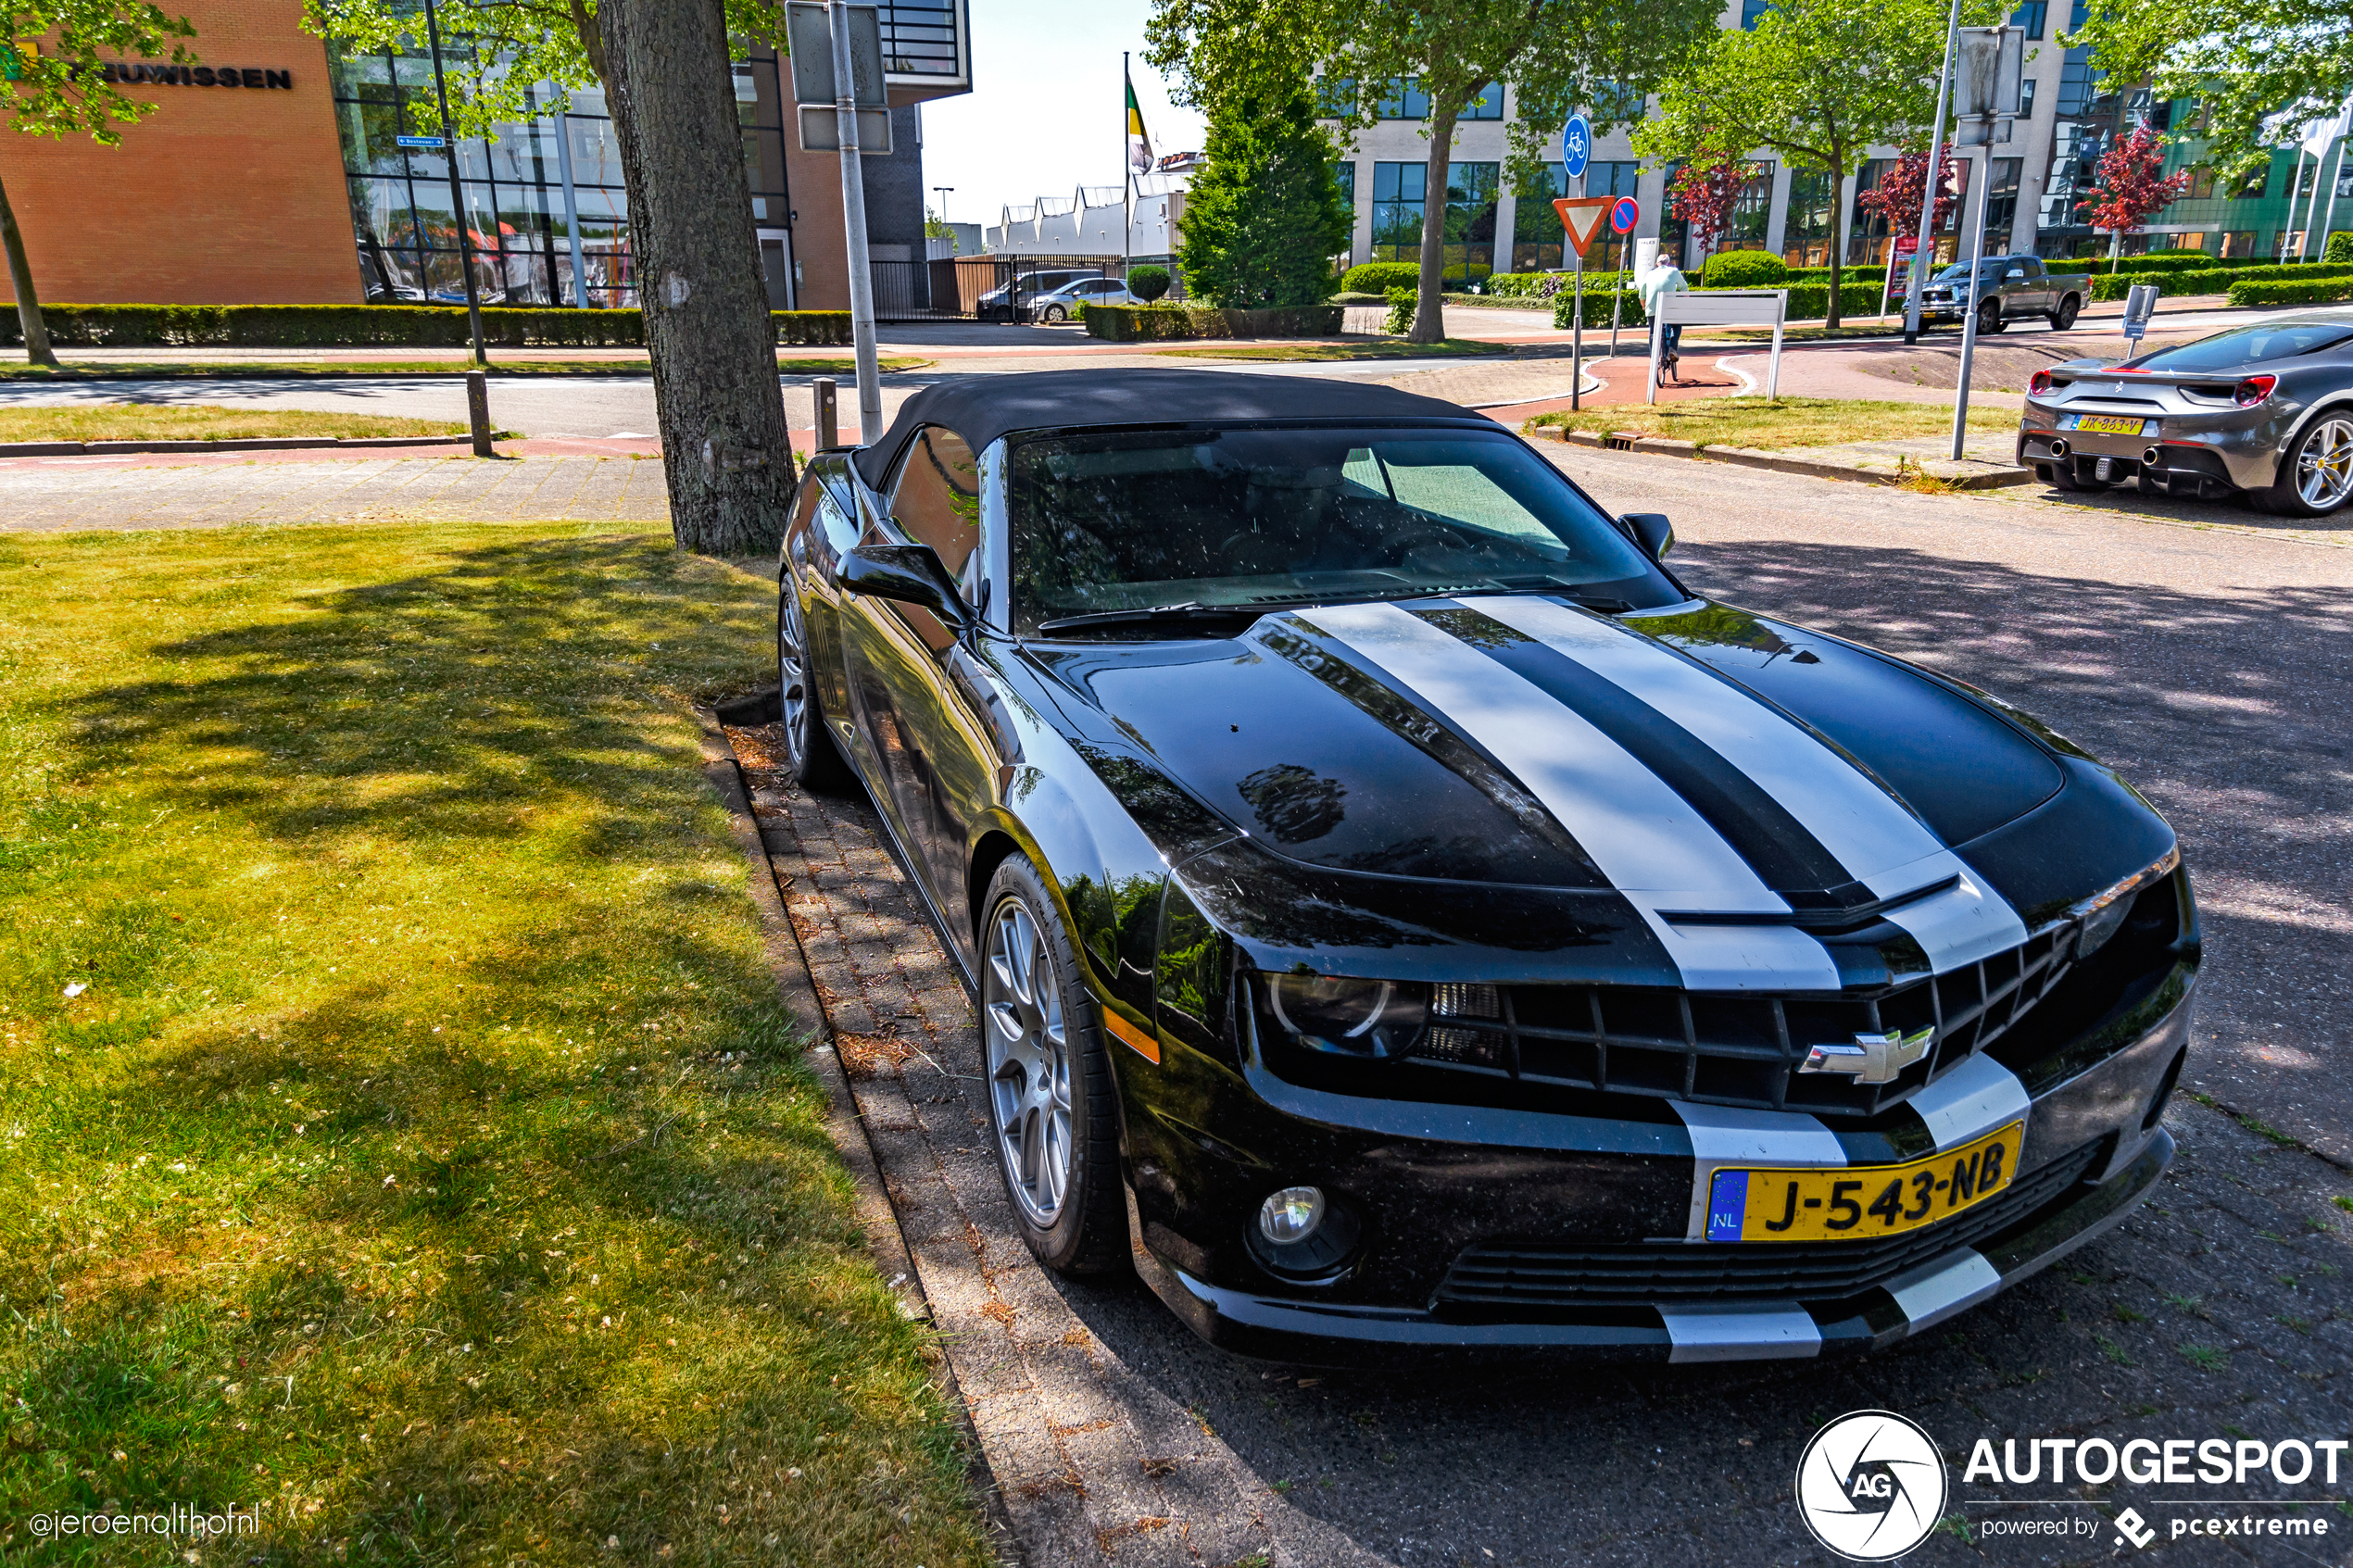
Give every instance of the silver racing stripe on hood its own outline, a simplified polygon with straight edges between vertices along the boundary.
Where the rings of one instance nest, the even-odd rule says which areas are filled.
[[[2015,909],[1938,840],[1912,811],[1848,758],[1755,695],[1660,643],[1612,621],[1544,598],[1494,596],[1459,599],[1461,605],[1541,643],[1682,727],[1767,793],[1877,898],[1894,898],[1944,883],[1944,890],[1892,909],[1886,918],[1918,940],[1939,974],[2022,944],[2028,934]]]
[[[1539,687],[1447,632],[1390,603],[1370,603],[1291,612],[1298,620],[1337,641],[1435,712],[1444,715],[1510,771],[1566,828],[1662,942],[1688,988],[1702,990],[1838,990],[1842,980],[1826,948],[1803,931],[1779,924],[1677,924],[1661,910],[1787,916],[1790,907],[1691,805],[1609,736]]]

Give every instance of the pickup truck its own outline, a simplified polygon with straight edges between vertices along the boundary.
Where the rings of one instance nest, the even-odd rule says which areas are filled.
[[[2041,257],[2029,255],[1982,257],[1975,296],[1980,334],[2000,332],[2009,322],[2036,317],[2047,321],[2055,331],[2071,327],[2090,295],[2089,274],[2049,272]],[[1969,270],[1968,262],[1956,262],[1934,274],[1922,292],[1922,325],[1961,322],[1970,305]]]

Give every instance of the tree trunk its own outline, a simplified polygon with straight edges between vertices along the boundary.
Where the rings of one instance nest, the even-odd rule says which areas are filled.
[[[1422,344],[1441,343],[1444,338],[1442,292],[1447,189],[1451,157],[1451,142],[1461,106],[1456,104],[1441,107],[1433,101],[1429,152],[1426,165],[1425,216],[1417,284],[1417,309],[1407,341]]]
[[[55,368],[59,364],[48,338],[21,233],[6,193],[4,184],[0,184],[0,245],[5,247],[29,363]]]
[[[1835,332],[1841,325],[1841,293],[1843,256],[1846,224],[1844,214],[1843,192],[1846,176],[1843,166],[1833,169],[1832,209],[1832,243],[1830,252],[1830,290],[1825,320],[1825,332]]]
[[[721,0],[605,0],[597,14],[610,69],[609,97],[623,159],[637,284],[651,363],[674,539],[681,548],[724,557],[772,552],[779,546],[795,480],[783,409],[774,337],[745,182]]]

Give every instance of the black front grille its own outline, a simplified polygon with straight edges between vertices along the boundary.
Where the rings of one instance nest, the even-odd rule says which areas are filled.
[[[1934,1226],[1874,1241],[1791,1244],[1667,1242],[1630,1244],[1490,1243],[1473,1246],[1459,1256],[1435,1294],[1438,1304],[1460,1308],[1543,1309],[1637,1304],[1704,1303],[1767,1298],[1831,1301],[1849,1298],[1959,1247],[1973,1246],[2007,1231],[2063,1197],[2085,1175],[2102,1146],[2095,1143],[2020,1177],[2001,1194]]]
[[[1571,1088],[1840,1117],[1869,1117],[1894,1104],[2002,1035],[2057,985],[2070,967],[2075,926],[2063,922],[2037,932],[2020,946],[1937,977],[1921,976],[1873,991],[1839,994],[1705,993],[1642,986],[1441,985],[1434,987],[1429,1026],[1414,1057],[1431,1065]],[[1933,1029],[1931,1051],[1888,1084],[1869,1085],[1836,1073],[1801,1073],[1796,1070],[1814,1044],[1848,1044],[1859,1034],[1913,1033]]]

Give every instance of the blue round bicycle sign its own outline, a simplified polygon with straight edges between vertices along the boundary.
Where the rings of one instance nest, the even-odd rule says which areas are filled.
[[[1563,166],[1565,174],[1570,178],[1579,178],[1584,174],[1589,164],[1592,148],[1591,125],[1581,114],[1571,118],[1563,133]]]

